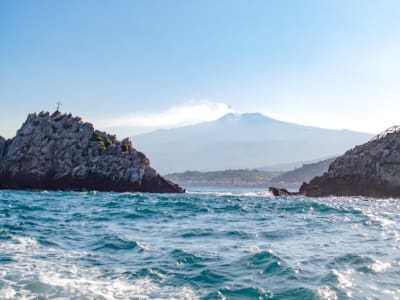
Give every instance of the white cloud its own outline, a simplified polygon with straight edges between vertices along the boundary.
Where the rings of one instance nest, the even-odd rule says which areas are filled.
[[[179,127],[187,125],[191,125],[203,122],[216,120],[224,115],[234,111],[227,104],[205,100],[194,100],[179,106],[174,106],[164,111],[156,113],[141,113],[133,114],[107,119],[99,120],[94,122],[99,128],[104,129],[115,131],[118,135],[135,135],[157,129]]]

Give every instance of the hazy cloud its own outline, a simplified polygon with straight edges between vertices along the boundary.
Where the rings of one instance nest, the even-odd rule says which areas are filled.
[[[194,100],[179,106],[174,106],[164,111],[155,113],[143,113],[131,114],[113,118],[94,121],[94,123],[101,128],[109,130],[121,135],[134,135],[162,128],[170,128],[184,126],[208,121],[212,121],[219,118],[228,113],[233,111],[230,106],[224,103],[214,102],[206,100]]]

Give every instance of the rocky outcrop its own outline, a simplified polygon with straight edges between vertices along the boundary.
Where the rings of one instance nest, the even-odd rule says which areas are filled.
[[[179,186],[163,178],[151,167],[148,158],[142,153],[135,150],[129,138],[118,142],[116,136],[94,129],[92,124],[83,122],[80,117],[74,117],[70,114],[62,114],[58,111],[52,114],[45,112],[30,114],[13,139],[9,140],[0,139],[0,189],[36,189],[59,190],[90,190],[128,192],[164,192],[168,193],[185,192]]]
[[[6,145],[7,141],[4,138],[0,136],[0,163],[2,160],[6,149]]]
[[[394,127],[389,129],[372,140],[364,144],[351,149],[331,163],[328,171],[321,176],[315,177],[308,183],[304,183],[300,189],[300,193],[310,196],[325,196],[329,195],[348,196],[354,195],[373,196],[387,196],[400,197],[400,127]]]
[[[271,192],[273,196],[288,196],[299,195],[299,193],[297,192],[289,192],[287,189],[283,188],[270,187],[269,190],[269,192]]]

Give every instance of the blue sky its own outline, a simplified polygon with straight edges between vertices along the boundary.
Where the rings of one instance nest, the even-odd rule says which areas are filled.
[[[11,137],[29,112],[55,109],[55,101],[60,100],[63,104],[63,110],[83,117],[97,126],[122,135],[133,135],[148,128],[175,126],[213,119],[229,111],[246,112],[261,112],[272,117],[303,124],[332,128],[346,128],[376,133],[400,122],[398,115],[400,108],[400,2],[359,0],[309,1],[286,0],[266,1],[213,0],[189,1],[132,1],[40,1],[0,0],[0,134]]]

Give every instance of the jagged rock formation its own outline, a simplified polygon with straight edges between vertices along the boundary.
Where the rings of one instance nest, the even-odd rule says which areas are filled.
[[[273,195],[274,196],[288,196],[299,195],[299,192],[289,192],[287,189],[283,188],[270,187],[269,190]]]
[[[165,179],[149,166],[149,160],[144,154],[134,149],[129,139],[118,141],[115,136],[94,129],[92,124],[83,122],[80,117],[74,117],[70,114],[62,114],[58,110],[51,115],[47,112],[30,114],[13,139],[7,140],[0,137],[0,189],[36,189],[59,190],[90,190],[128,192],[140,191],[145,192],[185,192],[179,186]]]
[[[323,196],[332,195],[347,196],[352,195],[375,196],[387,196],[400,197],[400,131],[399,127],[393,127],[366,143],[356,147],[350,150],[330,164],[328,172],[324,173],[322,176],[316,177],[308,183],[304,183],[300,189],[300,193],[310,196]]]

